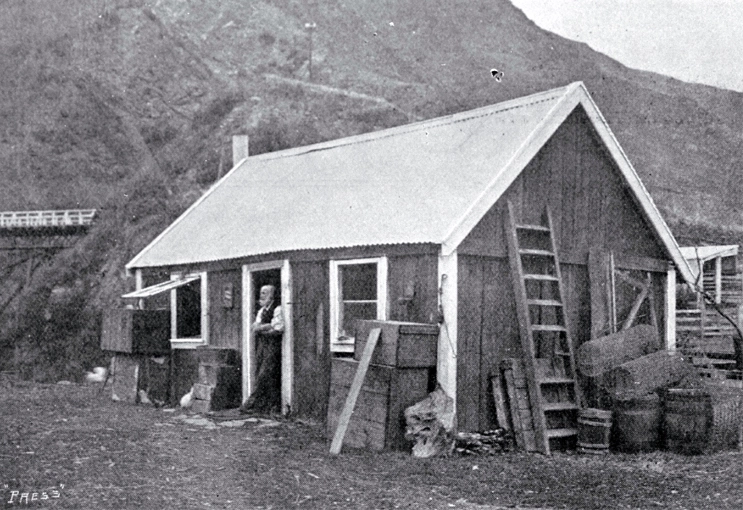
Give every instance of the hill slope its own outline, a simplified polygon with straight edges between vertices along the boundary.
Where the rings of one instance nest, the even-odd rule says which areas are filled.
[[[38,371],[38,352],[46,352],[51,359],[61,351],[45,347],[62,343],[69,352],[58,364],[59,370],[77,370],[98,356],[96,326],[102,307],[116,306],[126,283],[122,265],[231,166],[230,136],[249,133],[254,154],[358,133],[502,101],[579,80],[584,81],[669,222],[681,236],[695,236],[712,226],[730,231],[728,241],[740,237],[742,181],[738,173],[743,125],[743,95],[629,69],[581,44],[542,31],[506,0],[412,2],[408,0],[291,1],[115,0],[6,0],[0,23],[0,52],[7,72],[0,73],[0,174],[6,184],[0,191],[2,209],[96,207],[101,210],[99,225],[73,248],[44,260],[27,286],[23,269],[11,270],[2,287],[0,347],[20,346],[17,355],[43,379],[58,370]],[[488,72],[495,67],[506,73],[499,83]],[[310,22],[317,24],[311,34],[304,24]]]

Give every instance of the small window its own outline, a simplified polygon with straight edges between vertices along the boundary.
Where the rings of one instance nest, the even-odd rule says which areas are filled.
[[[201,294],[200,290],[201,284],[200,279],[182,286],[175,289],[176,297],[176,333],[175,338],[183,339],[196,338],[201,338]]]
[[[382,320],[386,319],[387,284],[387,258],[382,258],[341,261],[331,261],[330,269],[331,321],[331,352],[353,352],[354,346],[355,322],[360,319],[373,319]]]
[[[207,306],[207,280],[206,273],[200,273],[199,278],[187,284],[181,286],[171,291],[171,343],[174,348],[186,348],[207,344],[207,331],[208,327],[206,310]]]

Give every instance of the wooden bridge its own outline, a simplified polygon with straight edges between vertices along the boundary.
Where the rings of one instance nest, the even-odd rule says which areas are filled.
[[[17,236],[27,235],[32,236],[39,235],[43,236],[50,235],[63,235],[80,233],[92,225],[96,214],[96,209],[72,209],[66,210],[17,211],[0,212],[0,236]]]
[[[76,241],[77,237],[86,233],[95,220],[97,209],[70,209],[68,210],[49,210],[0,212],[0,251],[57,250],[69,247]]]

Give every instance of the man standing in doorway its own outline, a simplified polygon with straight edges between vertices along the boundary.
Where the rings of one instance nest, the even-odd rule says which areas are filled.
[[[284,322],[281,307],[275,301],[275,287],[271,285],[265,285],[260,289],[259,300],[260,308],[257,313],[255,321],[251,326],[256,345],[256,382],[255,389],[248,399],[240,408],[240,412],[245,413],[255,412],[264,413],[279,412],[281,404],[281,394],[280,390],[281,376],[281,347],[284,328]]]

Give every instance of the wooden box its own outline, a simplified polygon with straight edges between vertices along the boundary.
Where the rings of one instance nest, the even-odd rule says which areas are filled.
[[[370,331],[374,328],[381,328],[381,336],[371,360],[371,364],[384,365],[405,368],[436,367],[439,329],[438,325],[389,321],[381,321],[365,320],[357,322],[356,327],[354,359],[360,361]]]
[[[389,449],[408,449],[410,445],[404,438],[405,428],[404,409],[422,400],[428,395],[432,370],[425,368],[410,368],[402,369],[379,365],[370,365],[345,435],[343,444],[350,447],[376,450]],[[332,439],[334,435],[359,363],[355,360],[344,358],[334,358],[331,365],[331,382],[327,421],[327,437]]]
[[[161,355],[170,353],[170,311],[164,310],[113,309],[105,311],[103,316],[101,336],[101,349],[105,350],[135,354]]]

